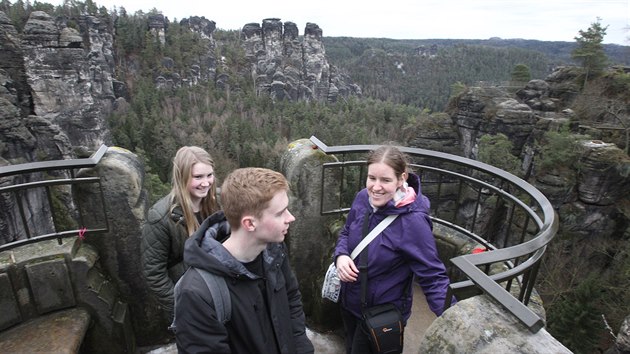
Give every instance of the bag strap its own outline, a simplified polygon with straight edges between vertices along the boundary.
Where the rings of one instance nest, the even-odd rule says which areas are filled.
[[[354,260],[368,244],[373,240],[392,222],[396,219],[398,215],[389,215],[378,224],[370,233],[366,235],[353,251],[352,250],[351,257]],[[364,224],[365,222],[367,225],[367,221],[371,213],[366,213]]]
[[[218,275],[196,267],[189,267],[187,271],[195,270],[201,276],[210,292],[217,316],[217,318],[221,323],[226,324],[231,318],[231,299],[225,279]],[[174,297],[175,303],[173,320],[171,324],[168,328],[170,330],[176,332],[176,327],[175,323],[177,312],[177,302],[178,302],[181,285],[181,277],[174,286]]]
[[[360,300],[362,310],[367,307],[367,296],[368,286],[367,282],[368,264],[368,249],[364,249],[360,254],[358,266],[359,272],[359,278],[361,285],[361,295]],[[367,235],[369,227],[369,216],[372,214],[368,212],[365,216],[362,229],[363,241],[371,235]],[[377,225],[378,227],[382,222]]]
[[[364,248],[391,223],[399,215],[389,215],[376,226],[373,230],[368,233],[370,212],[367,212],[365,216],[363,224],[362,233],[364,236],[362,240],[352,253],[353,260],[360,252],[359,269],[359,276],[361,283],[361,303],[362,307],[367,307],[367,271],[368,249]]]
[[[231,297],[224,277],[218,275],[199,268],[193,268],[201,275],[210,291],[215,307],[217,318],[223,324],[227,323],[231,318]]]

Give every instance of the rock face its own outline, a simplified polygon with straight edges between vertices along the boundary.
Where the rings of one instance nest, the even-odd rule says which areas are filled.
[[[615,354],[625,354],[630,353],[630,316],[625,318],[620,329],[615,342],[615,346],[612,350],[606,353]]]
[[[534,334],[497,304],[486,296],[476,296],[459,302],[435,320],[427,330],[423,339],[416,353],[542,353],[568,354],[572,352],[555,339],[544,328]]]
[[[578,89],[571,83],[575,76],[575,72],[567,68],[561,68],[544,80],[532,80],[513,97],[500,87],[472,87],[458,98],[456,108],[451,114],[453,126],[459,137],[463,156],[476,159],[479,140],[485,134],[494,135],[500,133],[506,135],[513,144],[512,153],[523,161],[523,170],[533,185],[540,189],[558,209],[563,223],[560,228],[583,235],[606,235],[615,237],[630,224],[630,217],[624,207],[630,196],[630,158],[615,145],[594,140],[584,140],[580,147],[579,168],[537,170],[535,164],[536,141],[547,131],[558,131],[560,127],[570,123],[574,113],[568,108]],[[572,217],[563,217],[563,213]]]
[[[119,101],[130,98],[125,83],[115,80],[116,72],[114,53],[114,29],[109,16],[94,16],[84,15],[71,19],[63,17],[54,18],[40,10],[31,13],[20,34],[5,14],[0,11],[0,100],[0,137],[3,144],[0,155],[12,164],[16,158],[24,158],[23,162],[41,160],[41,156],[58,159],[75,157],[72,148],[81,146],[92,150],[103,144],[111,145],[111,137],[105,122]],[[283,23],[278,19],[265,19],[261,25],[256,23],[244,25],[241,35],[243,47],[250,64],[247,75],[252,77],[258,94],[267,95],[278,100],[313,100],[335,102],[340,96],[361,95],[361,89],[336,68],[328,63],[322,39],[322,31],[316,24],[308,23],[301,38],[294,22]],[[240,90],[239,86],[230,87],[230,70],[225,62],[214,57],[218,43],[213,39],[216,23],[203,17],[192,16],[181,21],[180,25],[200,38],[198,42],[203,48],[186,68],[178,68],[173,58],[163,57],[154,75],[155,85],[165,89],[213,83],[220,89]],[[163,45],[169,29],[169,19],[159,13],[147,17],[147,32]]]
[[[292,22],[281,23],[280,19],[271,18],[263,20],[262,26],[257,23],[250,23],[245,25],[242,30],[241,36],[247,57],[251,64],[251,74],[254,79],[256,89],[258,94],[269,94],[273,99],[300,100],[313,100],[334,102],[340,97],[351,95],[361,95],[360,87],[349,82],[348,78],[339,74],[336,68],[329,64],[325,55],[325,50],[322,40],[322,31],[316,24],[307,23],[302,41],[300,41],[296,25]]]
[[[31,14],[20,35],[4,13],[0,12],[0,132],[0,156],[6,164],[24,163],[46,159],[54,160],[77,157],[73,149],[81,146],[91,151],[105,143],[111,143],[108,130],[105,125],[105,118],[111,111],[111,104],[114,98],[112,82],[114,61],[112,54],[113,38],[109,24],[94,16],[82,16],[77,21],[79,30],[67,26],[67,21],[63,18],[54,19],[44,12],[36,11]],[[32,189],[24,199],[28,204],[29,219],[33,223],[32,227],[43,230],[50,227],[46,217],[46,201]],[[21,226],[2,222],[3,242],[24,237]],[[6,220],[19,220],[10,200],[2,200],[0,205]]]
[[[521,159],[523,176],[549,199],[557,211],[560,221],[559,237],[554,240],[548,252],[561,259],[556,266],[580,266],[584,273],[595,272],[605,278],[614,268],[605,262],[614,262],[627,246],[630,233],[630,212],[628,207],[630,200],[630,157],[614,144],[583,137],[573,151],[577,156],[575,163],[541,168],[538,143],[546,132],[558,132],[565,127],[575,134],[579,132],[573,112],[570,108],[580,90],[575,83],[577,72],[569,68],[560,68],[544,80],[532,80],[513,96],[500,87],[473,87],[457,98],[455,110],[451,111],[452,128],[459,136],[463,156],[477,159],[479,140],[485,134],[505,134],[513,144],[512,154]],[[539,277],[544,278],[556,265],[553,259],[546,259],[549,269],[540,272]],[[606,244],[608,252],[605,257],[598,255]],[[495,348],[497,352],[509,352],[513,350]],[[557,253],[564,247],[566,258]],[[407,145],[422,145],[417,140]],[[471,348],[459,352],[477,351]],[[448,133],[441,133],[433,136],[444,136]],[[558,275],[549,274],[550,279]]]
[[[77,21],[80,31],[68,26],[64,18],[54,19],[44,12],[34,11],[19,35],[4,13],[0,13],[0,41],[2,60],[0,64],[0,80],[2,87],[0,91],[1,112],[5,129],[0,128],[0,138],[6,144],[1,156],[10,160],[19,156],[28,161],[41,160],[35,156],[39,154],[53,159],[72,158],[71,146],[82,146],[94,148],[110,141],[108,130],[105,126],[104,119],[111,111],[111,104],[114,98],[113,81],[114,60],[112,54],[113,40],[110,24],[95,16],[83,16]]]
[[[99,164],[92,169],[82,169],[76,174],[80,177],[101,176],[103,196],[107,213],[107,221],[102,213],[91,213],[84,218],[86,225],[109,225],[109,231],[101,235],[86,235],[84,242],[98,250],[100,264],[116,287],[122,300],[128,305],[131,316],[130,320],[138,345],[160,342],[172,335],[167,330],[169,324],[157,302],[151,295],[143,276],[140,256],[141,229],[149,205],[146,192],[143,188],[144,180],[144,167],[136,155],[125,149],[110,147]],[[100,210],[100,190],[93,185],[87,185],[78,189],[76,202],[81,205],[82,210]]]
[[[292,186],[297,186],[291,190],[291,211],[300,222],[292,224],[290,231],[291,235],[288,239],[288,244],[291,256],[291,263],[301,265],[295,268],[296,275],[300,281],[300,288],[305,312],[312,317],[313,322],[330,328],[340,323],[340,316],[336,304],[321,299],[321,286],[325,272],[313,270],[325,270],[332,260],[331,256],[336,242],[337,234],[329,229],[334,220],[332,216],[321,216],[319,199],[323,187],[320,181],[322,162],[335,162],[336,158],[313,148],[315,146],[307,139],[301,139],[291,143],[281,159],[281,170]],[[324,200],[338,200],[334,197],[339,189],[334,187],[339,178],[334,174],[329,174],[324,182],[327,193]]]
[[[461,144],[464,156],[476,160],[478,140],[485,134],[495,135],[500,133],[508,136],[513,143],[514,152],[520,152],[523,148],[533,129],[535,120],[532,109],[527,105],[519,102],[500,89],[494,88],[473,87],[458,100],[457,111],[453,114],[452,119],[461,138]]]
[[[21,46],[24,54],[24,68],[33,99],[33,113],[59,127],[67,135],[71,145],[78,146],[96,147],[111,142],[104,118],[109,115],[114,98],[113,83],[114,60],[112,55],[113,41],[110,26],[106,19],[93,16],[83,16],[78,20],[81,32],[66,26],[62,18],[57,21],[43,11],[32,12],[23,30]]]
[[[624,199],[627,199],[630,194],[630,159],[612,143],[604,143],[600,141],[584,141],[582,147],[584,152],[581,157],[580,164],[581,167],[578,176],[577,187],[578,199],[584,203],[605,206],[614,204]]]

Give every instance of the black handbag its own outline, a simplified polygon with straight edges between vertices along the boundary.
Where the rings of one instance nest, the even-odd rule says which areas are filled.
[[[370,307],[363,310],[363,325],[370,341],[373,353],[384,354],[394,354],[402,353],[403,345],[403,337],[404,327],[402,315],[396,306],[390,303]]]
[[[360,253],[359,266],[359,275],[361,282],[361,294],[362,314],[363,318],[362,325],[370,341],[372,352],[376,354],[397,354],[402,353],[403,347],[403,340],[404,324],[402,315],[400,311],[394,304],[390,303],[381,304],[369,307],[366,306],[368,269],[367,268],[367,255],[368,251],[367,247]],[[363,236],[367,234],[369,214],[365,216],[363,227]]]

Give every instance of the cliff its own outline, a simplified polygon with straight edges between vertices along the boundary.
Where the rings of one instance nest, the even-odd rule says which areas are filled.
[[[516,91],[496,86],[486,87],[470,87],[454,99],[448,116],[433,115],[434,122],[423,121],[407,141],[407,145],[453,153],[453,147],[459,147],[463,156],[478,160],[484,145],[482,137],[503,134],[511,144],[509,155],[518,162],[518,166],[512,173],[517,174],[539,189],[553,204],[561,221],[558,235],[546,252],[539,276],[539,291],[550,314],[548,328],[556,337],[559,331],[566,331],[562,339],[571,338],[571,326],[587,326],[582,319],[578,325],[568,309],[575,307],[599,326],[590,327],[589,335],[609,345],[615,339],[597,329],[604,325],[602,318],[617,329],[629,311],[627,289],[628,254],[630,225],[630,158],[624,150],[627,140],[611,134],[610,128],[629,115],[618,100],[606,94],[610,89],[598,82],[591,83],[590,87],[598,87],[597,93],[591,89],[586,95],[575,80],[579,76],[575,68],[565,67],[557,70],[544,80],[533,80]],[[600,290],[595,294],[577,286],[590,278]],[[494,155],[486,162],[499,167],[505,166],[505,155]],[[615,115],[608,114],[616,106]],[[578,295],[578,291],[587,291],[585,295]],[[435,144],[436,140],[450,144]],[[576,110],[580,111],[581,120],[577,115]],[[587,296],[577,301],[578,296]],[[613,81],[604,76],[603,80]]]
[[[4,144],[2,157],[9,160],[23,158],[27,161],[41,160],[44,155],[50,159],[59,159],[73,156],[72,147],[82,147],[93,148],[111,141],[104,119],[111,113],[114,98],[113,87],[114,58],[112,54],[113,38],[107,19],[93,16],[81,16],[78,21],[79,30],[67,26],[67,20],[62,18],[54,19],[44,12],[34,11],[19,35],[4,13],[0,13],[0,43],[3,58],[0,62],[0,76],[2,80],[2,89],[0,96],[4,109],[0,110],[5,127],[0,132],[0,138]]]
[[[31,13],[20,34],[5,13],[0,12],[0,45],[2,49],[0,67],[2,115],[6,117],[4,127],[0,127],[0,139],[6,144],[1,156],[10,159],[24,157],[27,161],[42,160],[37,155],[58,158],[70,157],[73,153],[71,147],[84,147],[88,149],[112,143],[106,120],[112,113],[130,99],[127,87],[135,86],[141,61],[128,53],[116,53],[116,41],[123,41],[114,32],[114,22],[121,24],[127,19],[126,15],[82,15],[77,18],[55,17],[41,11]],[[192,17],[180,21],[179,26],[194,43],[195,48],[180,48],[181,52],[188,52],[186,60],[166,56],[156,59],[159,63],[152,73],[152,79],[156,87],[166,90],[180,87],[210,84],[221,90],[244,90],[241,76],[250,78],[258,95],[267,95],[276,100],[311,100],[332,102],[349,95],[361,96],[361,89],[328,61],[322,39],[322,31],[316,24],[308,23],[301,38],[294,22],[284,23],[277,19],[265,19],[262,24],[250,23],[243,27],[240,40],[248,66],[239,67],[227,62],[225,57],[216,58],[227,43],[214,40],[215,22],[202,17]],[[151,35],[157,45],[164,45],[171,29],[169,19],[161,14],[147,15],[147,33]],[[124,77],[123,81],[115,80],[117,76]]]
[[[275,99],[304,100],[313,100],[335,102],[339,96],[361,95],[360,87],[350,82],[349,78],[341,75],[335,67],[328,63],[324,46],[322,40],[322,30],[315,23],[307,23],[303,37],[300,41],[297,26],[292,22],[283,23],[278,19],[264,19],[262,27],[256,23],[246,24],[241,31],[246,55],[251,64],[251,74],[254,79],[256,89],[258,93],[266,93]]]

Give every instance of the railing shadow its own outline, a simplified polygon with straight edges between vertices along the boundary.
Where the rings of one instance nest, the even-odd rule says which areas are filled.
[[[477,294],[486,293],[502,305],[534,333],[544,326],[544,321],[527,306],[532,295],[539,266],[547,245],[554,237],[558,229],[557,216],[550,202],[541,192],[525,181],[505,171],[484,163],[454,155],[417,148],[398,147],[411,158],[411,168],[422,177],[422,193],[431,201],[431,217],[433,222],[464,236],[486,251],[478,253],[460,255],[449,260],[458,271],[451,273],[450,293],[460,300]],[[322,177],[322,191],[324,191],[324,180],[331,181],[325,176],[336,174],[338,183],[337,200],[326,200],[324,196],[331,194],[322,192],[321,203],[321,215],[347,213],[354,196],[364,185],[366,170],[365,154],[378,145],[353,145],[329,147],[314,136],[310,139],[318,149],[337,158],[337,162],[323,164]],[[444,307],[451,307],[450,300]]]

